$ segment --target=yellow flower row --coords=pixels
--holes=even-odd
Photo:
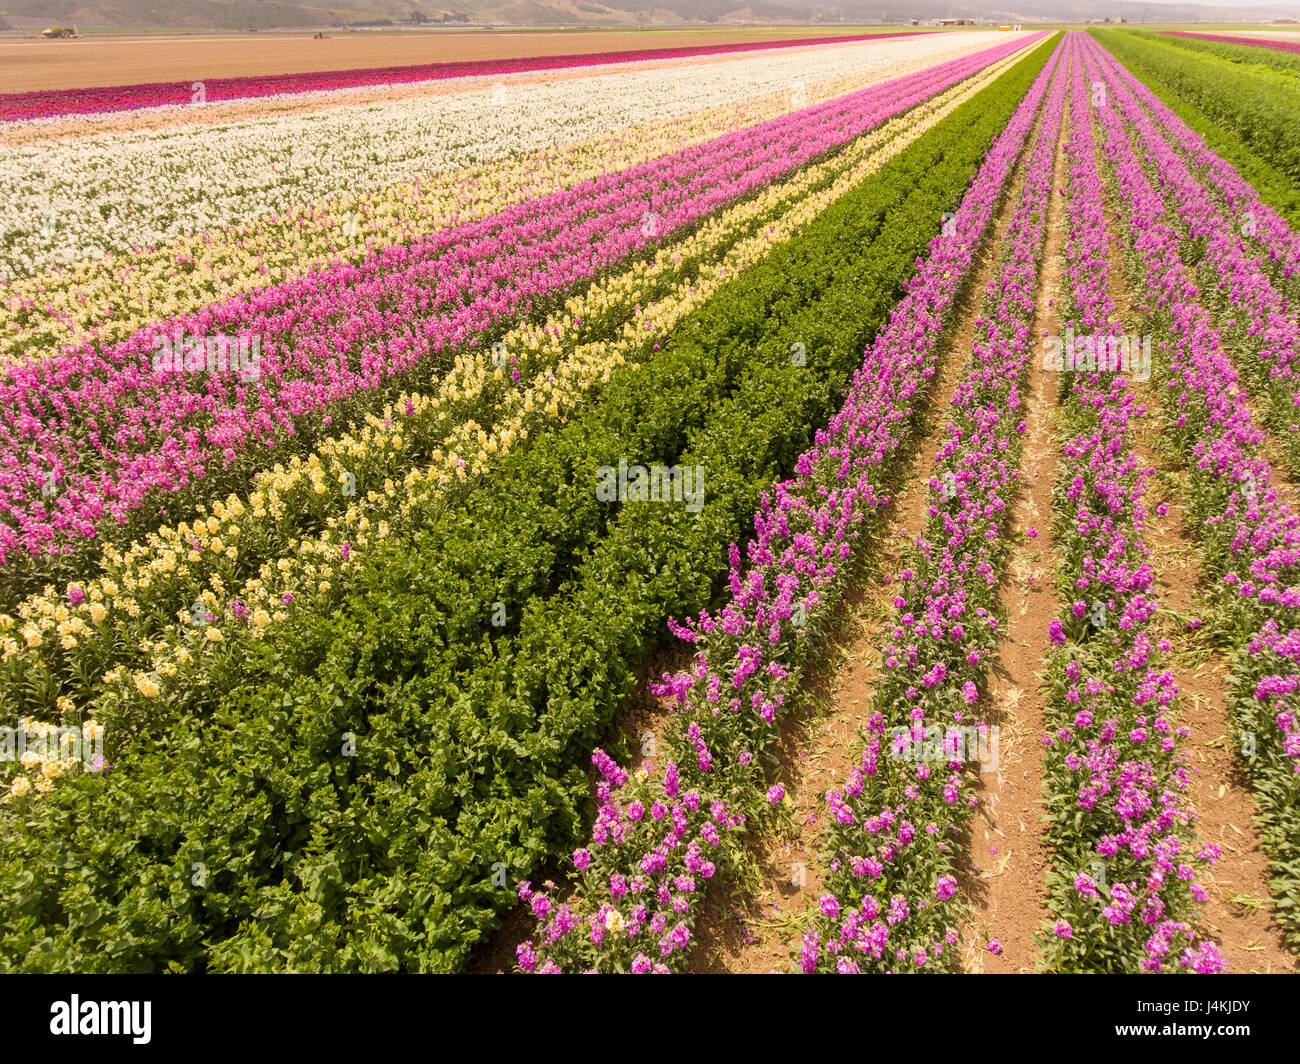
[[[17,728],[27,736],[22,752],[9,748],[14,739],[6,732],[3,742],[4,750],[0,765],[14,765],[6,786],[0,782],[0,804],[32,794],[48,794],[54,789],[54,782],[78,765],[86,766],[86,757],[74,748],[73,741],[60,726],[20,717]],[[91,718],[80,726],[80,742],[90,742],[102,745],[104,727]],[[60,697],[57,708],[67,716],[76,712],[71,699]]]

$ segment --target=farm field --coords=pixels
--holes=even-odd
[[[0,40],[0,93],[79,88],[159,81],[191,82],[195,80],[293,74],[420,65],[428,63],[523,59],[633,50],[728,47],[768,42],[901,32],[897,30],[801,27],[796,29],[640,30],[610,30],[586,32],[526,32],[439,31],[415,34],[329,33],[321,41],[308,34],[271,34],[189,37],[184,36],[108,37],[54,41]]]
[[[1280,50],[1129,28],[816,35],[813,31],[458,35],[390,39],[92,42],[139,52],[129,85],[70,52],[0,81],[0,788],[0,973],[1295,973],[1300,929],[1300,60]]]

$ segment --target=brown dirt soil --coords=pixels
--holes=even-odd
[[[1039,949],[1034,935],[1048,916],[1044,875],[1050,863],[1043,817],[1043,749],[1039,740],[1046,729],[1041,681],[1042,655],[1047,643],[1047,627],[1060,608],[1053,580],[1059,564],[1052,526],[1052,489],[1059,455],[1055,444],[1057,376],[1043,368],[1041,358],[1030,358],[1026,390],[1026,426],[1020,470],[1020,490],[1012,509],[1009,531],[1011,550],[998,591],[1009,621],[989,683],[986,722],[997,729],[997,766],[981,773],[976,793],[980,802],[969,836],[969,871],[958,881],[970,909],[961,931],[960,954],[964,971],[970,973],[1025,973],[1035,971]],[[1058,140],[1039,277],[1033,337],[1060,333],[1058,302],[1066,228],[1064,206],[1066,136]],[[989,952],[986,945],[995,938],[1003,949],[997,956]]]
[[[820,892],[821,813],[826,789],[841,782],[855,763],[876,684],[882,631],[892,615],[892,573],[902,565],[907,544],[925,529],[929,478],[936,454],[946,439],[943,432],[952,395],[966,370],[982,296],[993,276],[997,253],[1021,184],[1017,173],[976,263],[974,278],[956,307],[955,326],[928,392],[930,399],[922,436],[905,458],[897,492],[884,514],[878,549],[864,560],[837,610],[819,666],[805,676],[800,706],[784,720],[778,749],[779,769],[776,775],[786,788],[784,823],[756,838],[749,851],[754,866],[730,895],[712,893],[698,923],[690,970],[709,973],[790,972],[804,913]]]
[[[1151,549],[1161,605],[1160,634],[1173,644],[1172,668],[1181,693],[1181,723],[1191,730],[1183,745],[1193,770],[1188,794],[1196,813],[1199,839],[1219,845],[1223,855],[1203,881],[1210,897],[1201,910],[1201,924],[1220,946],[1231,972],[1296,972],[1296,958],[1285,948],[1283,935],[1274,918],[1267,856],[1261,848],[1255,826],[1256,808],[1249,782],[1236,761],[1234,730],[1228,708],[1229,661],[1210,644],[1208,626],[1188,631],[1187,620],[1199,616],[1198,599],[1204,584],[1194,522],[1183,499],[1188,477],[1182,459],[1157,443],[1165,435],[1165,421],[1154,386],[1147,382],[1132,385],[1147,409],[1133,434],[1136,453],[1157,475],[1148,480],[1145,495],[1151,518],[1144,535]],[[1129,285],[1114,231],[1118,216],[1112,208],[1108,236],[1111,291],[1121,317],[1127,324],[1138,321],[1136,296]],[[1163,516],[1155,511],[1162,502],[1169,508]]]
[[[300,73],[487,59],[504,59],[614,51],[740,43],[853,34],[855,30],[838,26],[824,29],[707,30],[552,32],[499,32],[343,33],[328,30],[326,40],[314,40],[310,34],[172,37],[90,37],[73,40],[0,40],[0,92],[17,92],[215,78]]]

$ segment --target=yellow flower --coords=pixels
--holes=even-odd
[[[150,677],[144,674],[136,674],[134,679],[135,685],[138,690],[144,697],[149,698],[156,697],[159,693],[160,689],[157,683]]]
[[[208,627],[205,631],[205,638],[210,642],[222,642],[224,638],[219,628],[213,627]]]
[[[103,621],[107,615],[107,611],[105,607],[97,601],[91,604],[90,613],[92,620],[96,623]]]
[[[38,629],[32,625],[27,625],[22,630],[22,634],[29,648],[34,648],[39,647],[42,643],[42,637]]]
[[[615,910],[611,909],[606,913],[605,920],[605,927],[607,931],[617,934],[623,930],[625,925],[624,921],[619,913]]]
[[[12,782],[10,788],[10,795],[16,797],[22,797],[29,793],[31,786],[30,782],[26,776],[18,776]]]

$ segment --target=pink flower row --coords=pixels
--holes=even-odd
[[[953,409],[929,484],[929,521],[902,580],[860,760],[843,785],[827,790],[827,846],[833,856],[826,875],[826,892],[808,923],[800,947],[804,972],[904,972],[946,967],[941,958],[954,952],[960,902],[956,888],[958,834],[974,806],[969,777],[979,752],[966,736],[989,734],[976,715],[989,657],[1000,641],[997,582],[1004,555],[1008,507],[1019,477],[1020,436],[1024,433],[1022,381],[1035,349],[1032,333],[1039,264],[1046,228],[1053,164],[1063,113],[1065,77],[1064,62],[1057,64],[1033,143],[1026,157],[1020,194],[1002,244],[1002,254],[975,327],[970,369],[951,400]]]
[[[1300,393],[1295,381],[1300,372],[1300,320],[1295,307],[1272,284],[1264,257],[1252,251],[1248,240],[1260,223],[1249,210],[1236,217],[1227,216],[1209,190],[1194,176],[1182,156],[1167,143],[1168,129],[1157,125],[1134,91],[1138,85],[1130,73],[1110,61],[1105,64],[1117,81],[1114,97],[1144,152],[1148,172],[1153,175],[1186,231],[1184,250],[1203,249],[1196,253],[1205,285],[1201,296],[1213,296],[1221,307],[1222,331],[1231,336],[1234,347],[1254,354],[1241,368],[1264,392],[1272,392],[1272,404],[1292,432],[1300,432],[1300,425],[1289,424]],[[1288,276],[1300,268],[1293,260],[1300,241],[1287,229],[1288,240],[1274,240],[1276,246],[1288,245],[1293,259],[1282,266]]]
[[[1167,35],[1188,38],[1188,39],[1213,41],[1239,45],[1246,45],[1267,48],[1292,53],[1300,53],[1300,44],[1263,38],[1250,38],[1233,35],[1212,34],[1186,31],[1160,31]]]
[[[586,53],[506,59],[492,59],[292,74],[213,78],[202,81],[207,102],[463,77],[483,77],[529,71],[558,69],[829,44],[864,42],[917,34],[915,30],[888,33]],[[79,113],[98,113],[163,106],[179,106],[192,104],[192,81],[164,82],[0,94],[0,122]]]
[[[1268,782],[1257,793],[1274,811],[1291,809],[1300,793],[1295,735],[1300,635],[1295,626],[1300,602],[1300,515],[1271,483],[1271,466],[1258,455],[1265,440],[1199,294],[1179,256],[1179,233],[1167,222],[1165,202],[1153,189],[1117,115],[1104,110],[1101,116],[1107,131],[1104,146],[1128,212],[1128,234],[1155,320],[1169,330],[1169,365],[1164,390],[1178,442],[1191,453],[1193,513],[1200,519],[1206,560],[1215,576],[1223,626],[1244,648],[1233,664],[1237,719],[1272,718],[1277,730],[1247,737],[1265,748],[1242,753],[1259,759]],[[1272,854],[1275,869],[1294,880],[1295,839],[1286,839]],[[1099,47],[1092,53],[1109,85],[1118,86],[1118,73]],[[1292,773],[1270,774],[1279,761],[1291,765]]]
[[[1133,418],[1143,413],[1125,376],[1111,372],[1072,374],[1067,415],[1077,432],[1065,445],[1060,480],[1066,487],[1062,504],[1075,512],[1060,514],[1065,579],[1080,595],[1050,627],[1051,642],[1064,645],[1055,665],[1064,672],[1055,728],[1043,737],[1050,787],[1075,794],[1075,811],[1055,817],[1051,837],[1057,854],[1074,854],[1086,846],[1111,873],[1099,880],[1089,869],[1058,868],[1053,904],[1059,918],[1047,939],[1050,962],[1067,969],[1092,962],[1104,940],[1118,959],[1146,971],[1224,971],[1224,961],[1213,942],[1197,940],[1192,898],[1204,901],[1207,893],[1193,878],[1199,865],[1218,855],[1212,846],[1194,856],[1193,811],[1186,797],[1190,771],[1176,741],[1190,733],[1172,722],[1178,690],[1172,673],[1155,665],[1169,644],[1148,632],[1159,606],[1144,533],[1148,515],[1142,498],[1146,476],[1128,442]],[[1119,336],[1125,334],[1110,297],[1106,219],[1083,68],[1076,51],[1071,103],[1072,134],[1068,144],[1068,221],[1065,281],[1068,324],[1090,335]],[[1132,955],[1113,947],[1134,926]]]
[[[1098,57],[1153,117],[1164,138],[1171,140],[1224,200],[1237,219],[1240,231],[1261,247],[1277,280],[1291,288],[1294,296],[1295,282],[1300,282],[1300,237],[1283,217],[1262,201],[1253,187],[1227,162],[1210,149],[1202,138],[1143,84],[1106,54]]]
[[[272,447],[295,433],[297,422],[353,395],[377,390],[395,378],[412,385],[435,377],[454,352],[473,347],[491,328],[547,302],[710,214],[963,80],[1024,44],[1014,41],[740,131],[424,237],[409,244],[376,250],[359,264],[341,264],[225,301],[103,347],[91,344],[11,369],[0,383],[0,564],[24,554],[67,553],[97,534],[101,523],[125,523],[134,510],[233,464],[252,447]],[[238,337],[261,346],[255,373],[153,368],[160,344],[175,337]]]

